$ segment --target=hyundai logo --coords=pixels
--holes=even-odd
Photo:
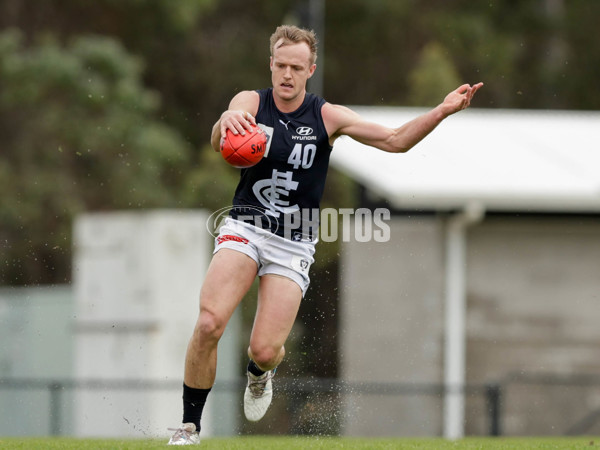
[[[299,135],[305,136],[312,135],[313,131],[313,129],[309,127],[299,127],[296,129],[296,133]]]

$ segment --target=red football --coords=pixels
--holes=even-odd
[[[225,137],[221,139],[220,146],[221,155],[228,163],[237,168],[246,168],[251,167],[258,163],[264,155],[266,149],[267,137],[263,130],[259,126],[252,125],[253,132],[246,131],[245,135],[238,134],[234,134],[228,129]]]

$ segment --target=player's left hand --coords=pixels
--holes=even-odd
[[[477,91],[483,86],[482,81],[472,86],[468,84],[464,84],[448,94],[441,105],[440,105],[447,116],[467,108],[470,104],[473,97]]]

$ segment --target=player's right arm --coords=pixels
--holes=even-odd
[[[228,108],[214,125],[212,129],[211,138],[211,145],[216,152],[220,151],[220,144],[221,136],[225,135],[227,129],[229,129],[235,134],[245,134],[246,130],[251,131],[251,125],[257,125],[254,116],[257,114],[260,100],[259,95],[256,91],[242,91],[235,95],[231,101]]]

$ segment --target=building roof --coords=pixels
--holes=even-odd
[[[508,110],[471,108],[448,118],[412,150],[404,154],[391,154],[366,146],[344,136],[337,140],[331,158],[331,164],[390,202],[393,207],[404,209],[449,210],[474,206],[491,211],[600,213],[600,112],[529,110]],[[352,107],[366,120],[397,128],[427,110],[417,108],[366,107]]]

